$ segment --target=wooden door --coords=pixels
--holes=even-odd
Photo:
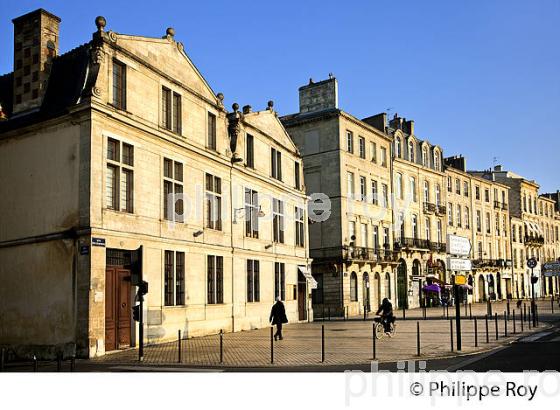
[[[298,307],[299,319],[300,321],[307,320],[307,309],[306,286],[306,282],[300,282],[302,281],[298,282]]]
[[[109,351],[129,347],[131,343],[131,315],[130,296],[131,292],[130,277],[130,271],[128,270],[115,267],[107,267],[106,272],[105,299],[105,350]]]

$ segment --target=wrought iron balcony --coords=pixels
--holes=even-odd
[[[472,261],[472,264],[474,268],[505,268],[509,266],[511,266],[511,260],[499,259],[477,259]]]
[[[371,248],[345,245],[345,246],[334,247],[315,249],[310,249],[310,254],[315,261],[321,260],[322,259],[349,262],[380,263],[386,263],[397,262],[398,253],[390,249],[376,248]]]
[[[395,248],[397,249],[406,248],[429,249],[430,249],[430,243],[429,241],[425,239],[415,238],[408,238],[404,237],[406,238],[401,238],[396,240],[395,244]]]
[[[430,240],[429,245],[429,247],[431,251],[435,252],[439,252],[442,253],[446,252],[446,245],[445,243],[437,242],[431,242]]]
[[[508,204],[504,202],[503,204],[502,202],[502,208],[503,210],[507,210],[508,208]]]
[[[432,214],[436,212],[436,208],[437,208],[435,204],[427,202],[424,202],[423,205],[423,209],[424,213],[428,214]]]
[[[499,209],[502,208],[502,205],[500,201],[494,201],[494,207],[495,209]]]
[[[446,215],[446,213],[447,209],[445,205],[440,205],[442,204],[437,205],[436,203],[436,213],[438,216],[442,216]]]
[[[539,246],[544,244],[544,237],[539,235],[540,236],[529,235],[525,235],[524,240],[524,244]]]

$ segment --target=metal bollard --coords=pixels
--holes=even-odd
[[[322,320],[324,323],[325,319],[325,308],[323,304],[322,306]]]
[[[420,326],[418,320],[417,323],[417,356],[420,356]]]
[[[516,324],[515,309],[513,309],[513,314],[512,318],[513,324],[513,334],[516,334]]]
[[[524,330],[524,325],[523,314],[520,310],[521,322],[520,320],[521,326],[521,331],[523,334]]]
[[[75,358],[74,355],[71,359],[70,364],[70,371],[73,372],[75,371]]]
[[[499,337],[498,332],[499,332],[498,327],[498,316],[496,312],[495,315],[495,338],[497,341]]]
[[[526,305],[527,304],[523,303],[523,316],[522,321],[527,321],[527,318]]]
[[[508,312],[504,311],[504,337],[508,338],[506,337],[508,336],[507,332],[507,328],[508,326],[507,321],[508,315],[507,317],[507,313]]]
[[[33,357],[33,371],[36,372],[38,371],[38,361],[35,355]]]
[[[372,357],[374,361],[376,358],[376,337],[375,332],[376,324],[378,324],[374,321],[373,323],[372,321]]]
[[[178,363],[181,363],[182,361],[181,354],[182,350],[181,343],[181,331],[179,328],[178,333]]]
[[[453,319],[450,319],[449,324],[450,322],[450,338],[451,352],[455,351],[454,350],[453,330]]]
[[[472,321],[472,304],[473,303],[469,304],[469,316]]]
[[[62,370],[62,355],[59,351],[59,353],[57,353],[57,372],[61,372]]]
[[[220,329],[220,362],[222,365],[223,361],[223,331],[224,330]]]
[[[406,320],[406,310],[403,306],[402,315],[403,313],[403,320]]]
[[[551,301],[551,313],[554,314],[554,296],[552,296]]]
[[[270,338],[271,360],[271,364],[275,363],[274,362],[274,338],[273,334],[274,330],[272,326],[270,328]]]
[[[330,307],[330,305],[327,310],[328,312],[328,320],[330,321],[331,320]]]
[[[446,318],[449,319],[449,305],[446,305]]]
[[[325,332],[324,325],[322,325],[321,334],[321,363],[324,363],[325,359]]]
[[[364,307],[363,320],[366,321],[366,314],[367,314],[365,306]]]
[[[442,318],[445,318],[446,316],[446,306],[442,304]]]
[[[507,316],[509,320],[510,312],[511,312],[510,309],[510,301],[511,300],[507,299]]]
[[[539,323],[538,307],[535,303],[535,312],[536,324],[538,327]]]
[[[489,328],[488,319],[488,315],[485,316],[485,321],[486,337],[486,343],[489,343]]]
[[[3,372],[5,369],[5,352],[6,352],[5,348],[2,348],[0,351],[0,372]]]
[[[474,317],[474,331],[475,343],[475,347],[478,347],[478,332],[477,319],[478,318]]]

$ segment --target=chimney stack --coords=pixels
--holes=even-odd
[[[12,20],[14,25],[14,59],[13,110],[14,114],[39,108],[41,106],[46,89],[53,59],[58,54],[59,46],[59,30],[60,18],[43,9],[39,9]]]
[[[331,74],[329,74],[329,78],[325,80],[315,83],[311,78],[308,85],[299,88],[299,101],[300,113],[315,112],[328,109],[338,108],[338,84],[336,78]]]

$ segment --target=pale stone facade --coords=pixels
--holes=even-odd
[[[143,278],[150,286],[144,302],[145,339],[149,343],[176,339],[178,330],[187,337],[268,326],[270,309],[277,295],[284,300],[289,322],[312,320],[307,227],[307,209],[301,155],[279,120],[271,101],[263,111],[253,112],[247,107],[229,113],[222,105],[223,95],[214,93],[174,37],[172,28],[163,38],[150,38],[105,32],[105,19],[96,19],[98,29],[91,42],[53,60],[50,87],[55,87],[61,75],[72,87],[46,91],[45,105],[58,90],[62,94],[77,90],[77,96],[61,102],[61,112],[51,112],[44,105],[37,115],[14,106],[0,130],[0,218],[0,278],[5,285],[0,289],[0,345],[56,345],[74,342],[79,356],[95,357],[109,350],[138,345],[138,324],[131,319],[137,289],[130,276],[136,273],[133,260],[140,246]]]

